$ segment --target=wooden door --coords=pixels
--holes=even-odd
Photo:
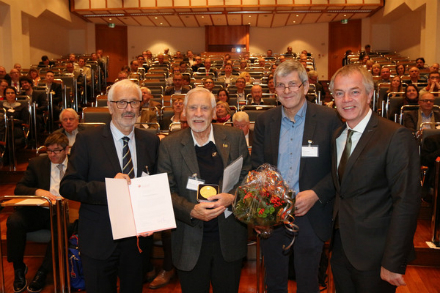
[[[108,82],[112,82],[116,79],[119,72],[123,66],[128,65],[128,59],[127,36],[127,26],[117,26],[114,28],[110,28],[106,25],[101,25],[97,24],[95,27],[96,49],[102,49],[105,56],[109,56],[109,71]]]
[[[342,65],[342,60],[344,57],[346,51],[350,49],[354,52],[360,51],[361,45],[361,19],[357,20],[349,20],[347,25],[340,22],[333,22],[329,23],[329,61],[328,76],[330,80],[333,75]]]

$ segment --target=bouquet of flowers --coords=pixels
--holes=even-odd
[[[291,212],[294,207],[293,191],[287,186],[276,168],[268,164],[264,164],[256,170],[249,172],[242,183],[242,185],[237,188],[235,200],[233,207],[233,212],[237,219],[244,223],[253,225],[261,232],[261,236],[266,237],[270,236],[273,226],[284,223],[290,231],[292,229],[294,217]]]

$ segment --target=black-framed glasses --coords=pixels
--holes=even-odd
[[[420,100],[419,101],[426,103],[434,103],[434,100],[424,99]]]
[[[52,150],[46,149],[46,153],[49,154],[53,154],[51,153],[58,154],[65,150],[66,149],[58,149]]]
[[[123,109],[127,108],[127,105],[130,104],[132,108],[139,108],[140,106],[140,102],[139,100],[129,101],[119,100],[121,101],[111,101],[109,102],[116,103],[117,109]]]
[[[301,87],[304,84],[302,83],[299,85],[291,83],[290,82],[287,86],[282,83],[280,83],[276,85],[276,87],[278,90],[282,90],[283,91],[288,88],[291,91],[298,91]]]

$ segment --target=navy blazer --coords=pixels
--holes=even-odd
[[[122,173],[109,123],[105,125],[94,127],[78,133],[75,143],[72,148],[67,170],[60,186],[60,194],[69,199],[81,202],[79,213],[79,239],[83,239],[79,243],[82,252],[97,259],[103,260],[108,258],[116,247],[117,241],[113,240],[107,202],[105,183],[105,178],[114,178],[117,173]],[[157,159],[157,152],[159,145],[158,137],[144,130],[135,128],[135,132],[137,163],[137,177],[141,176],[142,172],[148,170],[151,174],[155,174]]]
[[[334,220],[338,214],[340,235],[345,254],[350,262],[356,269],[364,271],[376,269],[382,266],[392,272],[404,274],[408,262],[414,259],[413,237],[417,224],[417,219],[420,203],[420,161],[416,142],[409,130],[393,122],[378,116],[373,113],[360,139],[348,160],[340,184],[337,172],[337,161],[336,140],[345,128],[345,124],[333,134],[333,162],[332,167],[333,181],[336,188],[336,195],[333,215]]]
[[[311,140],[313,145],[317,145],[319,149],[318,157],[302,157],[300,161],[299,187],[300,191],[309,190],[314,190],[320,199],[306,214],[315,232],[320,239],[324,241],[330,238],[331,232],[331,220],[333,201],[335,193],[331,178],[331,142],[332,134],[341,124],[335,110],[322,106],[311,103],[306,101],[307,107],[302,145],[308,145],[308,141]],[[274,166],[278,166],[278,155],[280,135],[282,111],[282,105],[275,108],[268,110],[258,116],[255,124],[251,158],[252,158],[252,165],[254,169],[265,163],[268,163]]]

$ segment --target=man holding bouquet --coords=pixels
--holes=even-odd
[[[288,186],[296,193],[295,222],[299,229],[293,248],[298,293],[319,293],[318,271],[319,264],[324,243],[331,236],[331,221],[333,200],[326,201],[321,199],[334,197],[334,187],[329,179],[331,168],[331,135],[341,124],[334,110],[308,102],[305,97],[308,91],[309,85],[307,73],[301,63],[289,60],[284,62],[277,67],[274,76],[275,85],[278,98],[282,106],[266,111],[258,117],[255,126],[252,153],[252,167],[257,168],[265,162],[277,167]],[[268,239],[262,239],[261,246],[265,258],[267,287],[269,293],[278,292],[287,292],[288,278],[289,253],[283,250],[283,245],[288,246],[292,239],[292,235],[282,226],[276,227]]]

